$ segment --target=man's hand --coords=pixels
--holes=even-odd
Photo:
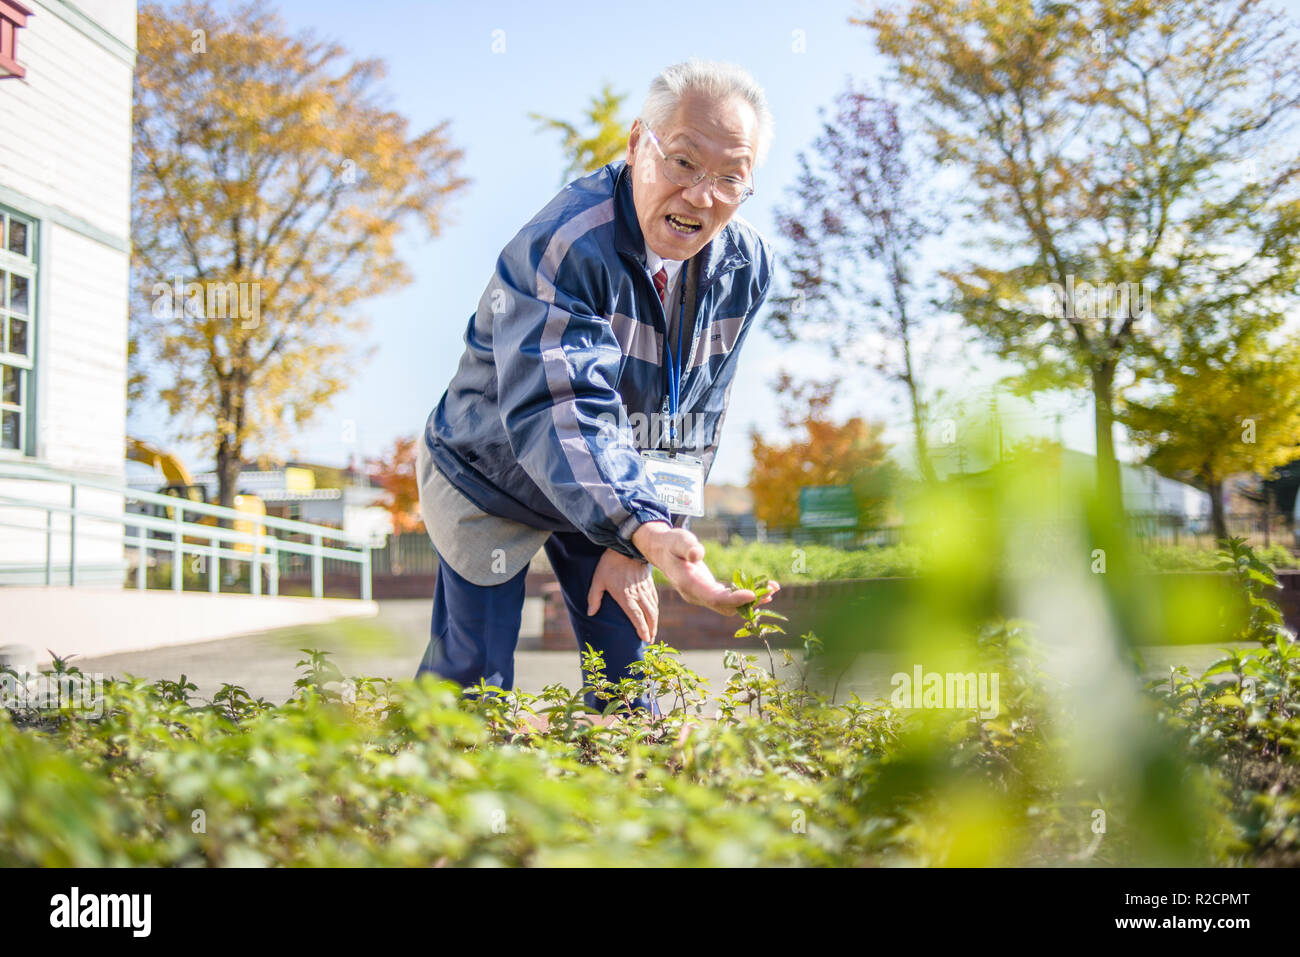
[[[608,592],[625,612],[634,625],[641,640],[647,643],[653,642],[657,634],[659,613],[658,592],[653,582],[651,565],[607,548],[602,555],[595,570],[588,597],[588,615],[595,615],[601,606],[603,593]]]
[[[633,544],[656,567],[662,571],[685,601],[710,608],[722,615],[737,615],[739,607],[754,601],[756,596],[753,591],[742,589],[733,590],[717,581],[703,560],[704,547],[690,530],[676,528],[661,520],[642,524],[633,534]],[[758,603],[766,605],[780,588],[776,581],[770,581],[771,591]]]

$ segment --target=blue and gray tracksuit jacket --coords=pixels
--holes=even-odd
[[[666,317],[646,265],[643,236],[634,209],[629,168],[621,159],[567,185],[504,249],[465,334],[466,348],[454,377],[426,423],[425,438],[436,466],[463,494],[486,512],[544,530],[584,533],[594,542],[641,559],[630,537],[640,524],[652,520],[673,521],[643,468],[638,447],[666,447],[667,378],[664,344]],[[693,331],[689,348],[684,339],[680,401],[680,450],[703,458],[706,478],[714,458],[741,347],[771,284],[773,258],[769,247],[752,226],[735,216],[701,252],[694,323],[688,314],[684,329]]]

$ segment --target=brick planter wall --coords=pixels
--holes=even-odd
[[[1300,634],[1300,570],[1278,570],[1277,576],[1282,586],[1282,592],[1273,598],[1282,610],[1288,628]]]
[[[823,631],[823,616],[831,606],[860,597],[871,589],[891,588],[907,579],[847,580],[784,584],[769,608],[789,618],[787,622],[776,621],[786,632],[771,643],[773,647],[800,647],[800,636],[809,631]],[[735,638],[735,632],[744,622],[738,615],[722,616],[709,609],[687,603],[670,586],[660,585],[659,590],[660,619],[658,640],[680,650],[694,649],[755,648],[755,639]],[[542,594],[545,600],[542,648],[549,650],[570,650],[576,648],[576,641],[558,582],[542,585]]]

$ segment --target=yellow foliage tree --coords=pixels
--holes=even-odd
[[[450,145],[445,124],[411,137],[404,117],[383,108],[373,86],[385,73],[381,60],[344,62],[345,49],[307,36],[289,37],[277,15],[251,3],[223,17],[206,2],[170,7],[149,3],[140,6],[133,114],[133,303],[130,335],[149,385],[179,422],[176,439],[213,443],[222,505],[231,505],[246,445],[282,445],[325,407],[355,369],[365,320],[356,310],[357,303],[411,281],[393,246],[407,219],[438,235],[448,199],[468,182],[456,174],[462,155]]]
[[[528,114],[544,130],[554,130],[562,133],[562,149],[568,162],[563,175],[564,180],[594,171],[623,156],[626,150],[630,127],[618,117],[627,94],[615,94],[609,84],[605,84],[600,94],[593,98],[583,117],[584,130],[572,123],[533,112]]]
[[[878,524],[885,501],[884,488],[891,470],[886,460],[887,447],[880,437],[884,426],[854,417],[841,424],[829,419],[828,410],[840,380],[796,382],[783,370],[772,386],[785,399],[780,412],[783,426],[800,430],[802,434],[789,444],[768,444],[754,428],[749,432],[753,462],[749,487],[753,497],[755,517],[772,527],[793,528],[799,524],[799,489],[808,486],[847,485],[853,489],[860,528]]]
[[[1261,330],[1275,328],[1279,314],[1268,301],[1293,294],[1300,271],[1300,168],[1293,149],[1280,148],[1300,112],[1300,44],[1285,14],[1263,0],[1092,0],[1083,4],[1026,0],[918,0],[879,7],[852,22],[867,25],[914,100],[910,112],[930,134],[934,158],[965,174],[964,215],[986,229],[967,243],[976,256],[942,271],[952,284],[951,306],[1001,357],[1021,367],[1012,380],[1023,390],[1088,386],[1093,397],[1099,491],[1116,514],[1123,499],[1112,426],[1125,390],[1143,376],[1147,357],[1167,352],[1180,337],[1196,338],[1224,307]]]
[[[1292,338],[1278,348],[1270,348],[1259,336],[1247,335],[1230,350],[1201,349],[1201,344],[1188,344],[1163,380],[1168,392],[1147,404],[1131,400],[1123,406],[1122,418],[1135,442],[1147,450],[1146,464],[1171,477],[1191,482],[1211,494],[1212,526],[1216,538],[1228,538],[1223,502],[1224,479],[1237,472],[1250,472],[1267,478],[1274,469],[1295,460],[1300,449],[1300,339]]]

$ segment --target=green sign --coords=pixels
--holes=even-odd
[[[857,503],[849,485],[801,487],[799,495],[800,526],[812,528],[855,528],[858,523]]]

